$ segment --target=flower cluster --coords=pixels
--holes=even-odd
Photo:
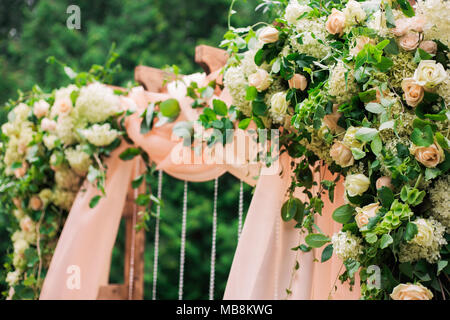
[[[7,123],[2,126],[0,161],[1,211],[12,213],[11,237],[12,249],[11,260],[5,264],[7,272],[6,281],[11,288],[8,292],[10,298],[37,297],[47,268],[66,216],[88,172],[95,172],[89,179],[102,189],[103,158],[119,145],[121,132],[118,128],[117,119],[121,112],[121,99],[110,87],[94,81],[88,84],[71,85],[48,94],[36,89],[26,95],[18,102],[7,105],[10,110]]]
[[[309,203],[304,204],[305,211],[297,225],[312,234],[304,240],[312,248],[330,239],[334,251],[347,268],[340,279],[352,279],[356,269],[361,268],[361,275],[373,263],[392,271],[392,281],[383,285],[376,295],[365,289],[361,292],[363,298],[430,299],[443,273],[448,274],[449,208],[450,143],[449,139],[450,73],[449,64],[450,4],[444,0],[420,0],[413,6],[404,0],[338,1],[325,1],[319,8],[316,2],[291,0],[273,24],[256,30],[251,27],[227,32],[225,43],[229,45],[231,58],[225,72],[225,86],[231,94],[234,104],[239,111],[238,120],[252,119],[260,128],[282,128],[280,141],[291,157],[297,158],[288,200],[292,202],[297,186],[308,189]],[[343,230],[328,238],[311,223],[314,214],[321,213],[322,199],[313,193],[312,166],[318,160],[327,164],[329,169],[345,177],[344,205],[335,210],[333,218],[343,225]],[[321,181],[323,188],[331,191],[337,181]],[[406,278],[410,283],[396,286]],[[249,51],[241,53],[245,42]],[[420,272],[406,272],[411,268]],[[283,216],[286,221],[295,218]]]

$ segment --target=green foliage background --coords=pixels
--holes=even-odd
[[[45,63],[48,56],[54,56],[77,70],[86,70],[93,64],[103,64],[112,43],[116,43],[123,71],[116,78],[116,85],[124,85],[133,78],[134,66],[141,64],[161,68],[167,65],[177,64],[185,74],[202,70],[193,61],[196,44],[218,45],[227,28],[228,8],[232,0],[12,0],[1,0],[0,5],[0,105],[11,98],[16,98],[18,89],[26,91],[36,84],[47,90],[67,85],[68,80],[59,67]],[[190,184],[188,211],[185,286],[185,299],[208,299],[211,239],[213,182]],[[164,175],[163,199],[166,204],[162,210],[158,290],[158,299],[177,299],[182,196],[184,183]],[[233,176],[226,175],[220,178],[219,189],[216,288],[216,298],[222,297],[237,240],[237,222],[239,183]],[[259,0],[237,1],[235,8],[240,14],[233,17],[233,26],[245,26],[261,20],[261,16],[253,11]],[[153,252],[154,218],[147,233],[145,289],[145,299],[151,299]],[[111,272],[111,283],[123,282],[123,257],[124,243],[122,227],[114,250]],[[81,7],[81,30],[69,30],[66,26],[66,9],[71,3]],[[9,236],[5,226],[4,213],[0,213],[0,264],[11,250]],[[245,186],[245,211],[251,198],[251,187]],[[6,289],[2,274],[0,278],[0,291]],[[0,108],[0,124],[5,121],[6,115]],[[156,182],[152,186],[156,191]]]

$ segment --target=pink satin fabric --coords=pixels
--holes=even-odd
[[[279,172],[275,173],[264,167],[257,181],[261,165],[205,164],[192,164],[186,165],[174,163],[173,150],[181,143],[172,137],[172,129],[175,123],[167,124],[144,135],[140,133],[140,113],[147,107],[149,102],[164,101],[169,95],[146,92],[142,90],[133,90],[128,97],[122,99],[125,108],[134,108],[138,111],[125,121],[128,134],[135,144],[145,150],[151,159],[158,164],[157,168],[179,179],[195,182],[211,180],[227,172],[231,173],[256,188],[231,268],[224,299],[283,299],[290,282],[292,293],[289,299],[327,299],[342,264],[335,256],[326,263],[314,262],[314,258],[320,260],[321,251],[315,250],[298,254],[290,249],[302,243],[298,229],[293,229],[294,224],[281,221],[280,212],[290,181],[289,157],[284,153],[281,158]],[[80,191],[74,203],[59,240],[44,283],[40,299],[96,299],[100,286],[107,284],[111,252],[115,242],[128,188],[136,175],[137,158],[130,161],[122,161],[117,157],[126,147],[124,142],[107,160],[106,197],[93,209],[89,209],[89,200],[99,192],[87,183],[84,191]],[[341,182],[335,190],[337,202],[330,205],[324,197],[325,205],[323,216],[318,219],[317,223],[323,232],[331,236],[340,227],[330,218],[334,208],[342,204],[343,186]],[[190,107],[191,99],[180,99],[181,113],[177,121],[196,120],[201,111]],[[338,291],[331,296],[336,299],[353,299],[359,296],[358,288],[351,292],[337,281]],[[77,266],[81,272],[79,290],[66,285],[72,275],[68,273],[69,266]],[[225,89],[219,97],[230,104],[230,98]],[[291,280],[291,274],[297,258],[300,267]],[[297,196],[304,200],[303,194],[298,189]]]

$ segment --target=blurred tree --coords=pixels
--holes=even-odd
[[[48,56],[54,56],[77,70],[85,70],[93,64],[103,64],[112,43],[116,43],[123,70],[116,78],[116,85],[123,85],[134,79],[134,67],[139,64],[161,68],[167,65],[177,64],[185,74],[201,71],[193,60],[196,44],[218,46],[227,28],[228,10],[231,0],[1,0],[0,5],[0,105],[8,99],[17,97],[16,89],[29,90],[35,83],[47,90],[65,86],[68,80],[59,67],[45,63]],[[208,298],[209,273],[210,264],[213,182],[197,184],[190,184],[186,257],[185,295],[187,299]],[[165,175],[163,197],[166,206],[162,209],[160,256],[158,286],[158,299],[177,299],[178,271],[183,183]],[[237,213],[239,184],[235,178],[227,175],[220,178],[219,190],[216,289],[216,299],[222,296],[237,241]],[[237,1],[235,9],[240,14],[233,16],[233,26],[245,26],[261,20],[261,16],[253,11],[259,0]],[[111,281],[116,283],[123,282],[123,229],[119,236],[113,254]],[[145,285],[147,299],[151,299],[151,291],[153,260],[153,240],[154,218],[148,236]],[[81,10],[81,30],[70,30],[66,27],[67,7],[71,4],[77,4]],[[0,213],[0,264],[6,255],[9,239]],[[251,198],[250,187],[246,186],[245,210]],[[0,274],[0,291],[4,290],[3,278]],[[0,124],[5,121],[5,116],[0,110]]]

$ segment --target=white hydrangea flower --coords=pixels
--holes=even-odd
[[[424,40],[439,40],[447,46],[450,46],[450,2],[443,0],[418,0],[416,12],[425,18],[427,22],[427,27],[424,32]]]
[[[354,77],[353,72],[350,68],[347,68],[343,62],[339,61],[334,67],[331,71],[330,77],[328,81],[329,94],[335,97],[336,103],[340,104],[348,101],[358,92],[358,88]]]
[[[194,73],[194,74],[183,76],[181,80],[179,80],[173,81],[167,84],[167,90],[169,94],[173,97],[177,99],[181,99],[185,97],[187,93],[187,87],[189,87],[193,82],[197,83],[199,87],[203,86],[204,83],[206,79],[206,74],[204,73]]]
[[[72,148],[65,150],[65,156],[69,163],[71,168],[77,173],[77,174],[82,176],[86,174],[88,170],[90,165],[92,164],[92,160],[90,159],[90,155],[83,151],[82,149],[82,145],[77,145],[76,148]]]
[[[17,239],[19,240],[15,241],[13,245],[14,249],[14,253],[17,254],[24,254],[25,251],[29,248],[29,244],[26,240],[22,239]]]
[[[64,190],[57,187],[54,191],[53,193],[52,202],[53,203],[57,206],[65,210],[69,211],[71,208],[76,195],[76,193],[74,192]]]
[[[449,231],[450,229],[450,175],[447,175],[438,179],[437,179],[433,187],[429,191],[430,199],[432,203],[431,210],[433,217],[443,224]]]
[[[70,169],[66,167],[60,167],[55,173],[55,180],[56,184],[58,187],[66,190],[77,191],[79,187],[80,182],[80,178],[75,172]]]
[[[55,148],[56,144],[56,143],[59,139],[58,137],[52,134],[48,134],[50,135],[45,135],[43,138],[44,145],[48,148],[46,149],[52,150]]]
[[[95,82],[81,89],[79,97],[77,99],[75,107],[76,114],[76,118],[85,120],[90,123],[96,123],[104,121],[118,113],[122,110],[119,97],[115,95],[113,89],[102,84]]]
[[[99,147],[106,146],[110,144],[119,136],[119,132],[116,130],[111,128],[110,124],[107,123],[102,125],[95,124],[91,127],[83,130],[81,130],[81,134],[92,144]]]
[[[21,274],[19,270],[14,270],[16,271],[9,272],[6,277],[6,282],[10,285],[8,286],[13,286],[19,281],[20,277]]]
[[[291,0],[286,8],[285,14],[285,18],[288,22],[290,24],[294,25],[298,21],[297,20],[303,13],[311,11],[312,9],[311,7],[304,5],[300,5],[298,1],[296,0]]]
[[[56,135],[64,145],[68,145],[73,144],[76,140],[76,136],[74,130],[74,125],[73,118],[69,116],[59,116],[57,122],[55,132]]]
[[[335,233],[332,237],[333,250],[340,259],[344,261],[350,258],[357,260],[359,256],[363,253],[362,239],[354,235],[349,231],[344,232],[340,231],[339,233]]]
[[[247,116],[251,116],[252,111],[251,102],[245,99],[246,95],[246,91],[247,83],[243,70],[241,66],[231,67],[226,70],[224,77],[224,85],[228,90],[231,96],[233,101],[233,105]]]
[[[298,20],[295,26],[297,37],[291,37],[290,44],[295,51],[309,55],[319,59],[325,58],[330,52],[330,47],[326,45],[326,38],[328,34],[325,27],[325,20],[322,18],[313,20],[305,19]],[[318,40],[322,41],[321,44]]]

